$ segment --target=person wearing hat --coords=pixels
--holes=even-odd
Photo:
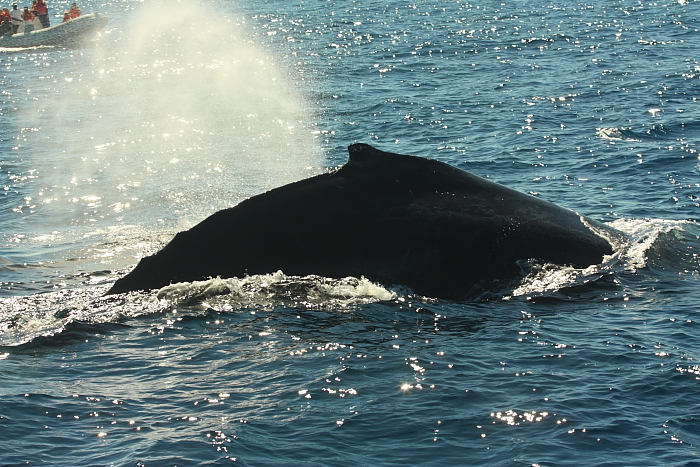
[[[17,4],[13,4],[10,13],[12,26],[13,30],[13,34],[17,33],[19,27],[23,21],[22,16],[22,12],[18,9]]]

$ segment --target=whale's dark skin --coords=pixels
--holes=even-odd
[[[384,152],[365,144],[354,144],[349,147],[350,160],[338,170],[286,185],[246,200],[234,207],[217,212],[189,230],[177,234],[170,243],[153,256],[143,258],[133,271],[117,281],[108,294],[159,288],[173,283],[201,280],[219,276],[226,278],[283,271],[287,275],[303,276],[312,274],[337,278],[362,276],[385,285],[399,284],[411,287],[416,293],[437,298],[458,299],[470,295],[474,289],[490,281],[515,279],[522,273],[517,261],[528,259],[580,268],[599,263],[614,251],[609,242],[592,231],[583,221],[581,215],[532,196],[499,185],[435,160]],[[598,224],[587,218],[586,223]]]

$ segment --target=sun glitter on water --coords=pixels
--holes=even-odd
[[[156,0],[137,8],[128,22],[116,25],[99,48],[82,52],[93,57],[90,64],[56,80],[54,90],[24,114],[27,119],[40,122],[42,140],[49,142],[46,152],[31,151],[36,160],[41,188],[35,199],[42,200],[37,209],[55,215],[55,225],[64,225],[66,216],[81,224],[130,222],[138,224],[160,222],[182,230],[211,213],[260,192],[320,172],[320,152],[313,138],[310,115],[303,94],[287,71],[262,44],[256,44],[245,19],[224,17],[211,5],[186,0],[175,5]],[[45,161],[56,160],[55,152],[60,152],[61,166]],[[197,18],[210,18],[204,27]],[[41,222],[50,223],[51,215]],[[153,216],[154,209],[163,215]]]

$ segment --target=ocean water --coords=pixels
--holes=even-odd
[[[82,10],[106,13],[111,24],[90,43],[77,49],[0,50],[0,465],[143,466],[233,465],[349,465],[700,466],[700,71],[700,2],[631,0],[562,2],[269,0],[225,1],[92,0],[80,3]],[[346,161],[348,144],[364,142],[388,151],[433,158],[592,217],[625,232],[627,239],[605,263],[581,271],[538,264],[519,283],[477,300],[457,302],[416,295],[404,288],[355,278],[288,277],[283,273],[173,285],[158,291],[104,297],[104,292],[139,260],[212,213],[274,187],[336,168]],[[48,3],[59,16],[69,1]]]

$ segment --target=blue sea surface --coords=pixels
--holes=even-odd
[[[80,9],[107,14],[110,24],[79,49],[0,49],[0,465],[98,466],[287,465],[700,466],[700,1],[592,0],[556,4],[552,2],[265,0],[229,1],[87,0]],[[103,294],[141,259],[209,215],[269,189],[340,167],[347,159],[348,144],[364,142],[386,151],[432,158],[581,213],[626,233],[627,241],[602,263],[583,270],[533,263],[522,281],[468,302],[420,296],[399,285],[373,283],[364,278],[292,277],[280,271],[265,275],[176,284],[157,291],[107,296]],[[49,2],[54,25],[70,2]]]

